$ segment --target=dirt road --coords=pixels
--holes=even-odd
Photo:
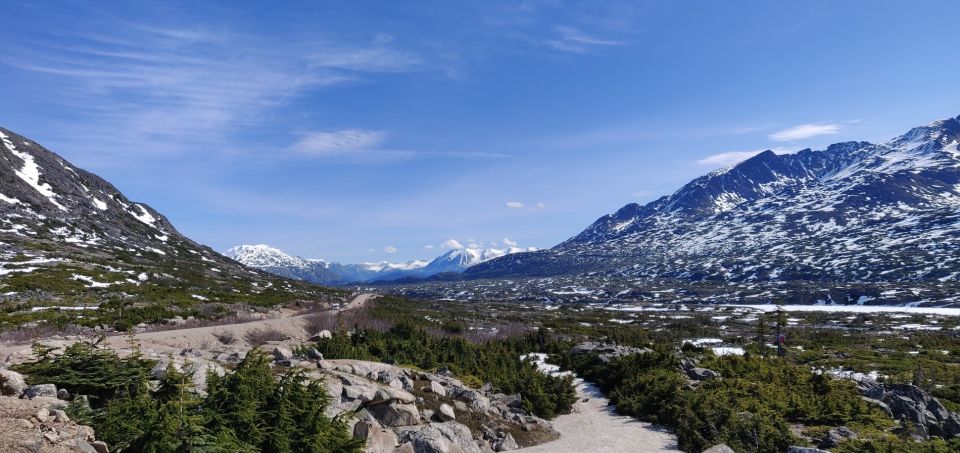
[[[120,335],[108,337],[106,342],[117,351],[129,347],[131,340],[138,344],[142,351],[152,351],[160,354],[177,353],[186,348],[208,349],[212,346],[216,347],[218,342],[213,333],[230,332],[237,338],[237,344],[231,345],[231,349],[250,349],[244,339],[244,335],[251,330],[268,328],[280,330],[294,340],[304,340],[317,332],[307,332],[302,328],[307,315],[289,316],[282,315],[277,318],[260,320],[241,323],[149,332],[131,335]],[[10,361],[20,361],[15,358],[24,355],[24,351],[29,351],[30,344],[0,345],[0,360],[14,355]],[[335,311],[346,311],[362,307],[378,296],[374,294],[364,293],[356,296],[343,307]]]
[[[526,453],[560,453],[571,452],[610,453],[633,452],[644,453],[673,452],[680,453],[674,435],[648,423],[641,422],[633,418],[616,414],[598,388],[577,378],[577,391],[579,400],[570,414],[560,416],[553,420],[553,426],[561,435],[559,440],[516,451]],[[561,373],[557,367],[543,362],[544,356],[539,354],[538,367],[545,372],[555,374]]]

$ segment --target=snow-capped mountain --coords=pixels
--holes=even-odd
[[[154,303],[175,299],[217,301],[261,293],[265,287],[286,287],[291,284],[268,274],[247,268],[180,234],[164,216],[146,204],[131,201],[106,180],[74,166],[59,156],[28,139],[0,127],[0,290],[4,298],[38,300],[69,296],[64,302],[97,292],[96,300],[102,303],[139,297],[140,293],[150,293]]]
[[[581,233],[551,249],[533,253],[514,254],[469,268],[464,277],[541,276],[595,272],[639,278],[670,278],[696,280],[854,281],[957,280],[960,275],[960,192],[960,117],[938,121],[912,130],[885,143],[845,142],[817,151],[808,149],[792,154],[778,155],[768,150],[730,168],[719,170],[693,180],[676,192],[645,205],[629,204],[613,214],[603,216]]]
[[[510,247],[505,249],[485,248],[469,248],[453,249],[437,257],[424,267],[423,273],[428,276],[443,273],[452,272],[457,273],[462,272],[475,265],[510,254],[525,252],[532,252],[538,250],[534,247],[524,248],[514,247]]]
[[[397,280],[407,278],[424,278],[442,273],[459,273],[474,265],[499,257],[514,253],[536,251],[533,247],[526,248],[512,247],[501,249],[462,248],[450,250],[430,261],[415,260],[403,263],[378,262],[374,263],[343,264],[316,259],[306,259],[290,255],[278,249],[265,245],[242,245],[226,250],[225,255],[243,264],[285,277],[299,279],[314,283],[325,284],[342,284]]]

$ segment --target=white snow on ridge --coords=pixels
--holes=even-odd
[[[0,201],[3,201],[9,204],[11,204],[15,205],[20,203],[20,200],[1,194],[0,195]]]
[[[96,198],[92,198],[94,204],[96,208],[102,211],[107,209],[108,207],[106,203]]]
[[[39,193],[44,196],[53,204],[63,211],[67,211],[67,208],[58,203],[55,199],[56,195],[50,185],[46,183],[41,183],[39,179],[40,175],[40,168],[36,163],[33,156],[31,154],[17,150],[15,146],[3,132],[0,132],[0,140],[8,150],[24,162],[23,167],[19,170],[15,170],[16,175],[26,182]]]
[[[140,221],[152,227],[156,228],[156,223],[157,219],[153,217],[147,209],[143,206],[135,203],[134,206],[138,208],[143,214],[137,214],[131,211],[131,214]]]

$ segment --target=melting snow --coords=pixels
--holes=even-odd
[[[17,149],[4,133],[0,131],[0,139],[9,151],[21,159],[24,163],[23,167],[19,170],[15,170],[16,175],[26,182],[38,192],[43,195],[53,204],[63,211],[67,211],[67,209],[53,199],[56,195],[49,184],[39,182],[40,172],[40,168],[36,163],[33,156],[29,153],[18,151]]]

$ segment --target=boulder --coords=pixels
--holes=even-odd
[[[492,447],[495,451],[500,452],[505,451],[516,450],[520,448],[518,444],[510,433],[505,433],[505,434],[494,442],[493,441]]]
[[[324,360],[324,356],[315,348],[310,348],[307,352],[307,357],[314,360]]]
[[[69,401],[71,398],[71,396],[68,390],[64,388],[60,388],[57,392],[57,398],[61,400]]]
[[[841,427],[830,429],[825,437],[818,442],[818,447],[824,449],[828,449],[837,447],[843,441],[857,438],[857,434],[845,426],[841,426]]]
[[[702,452],[704,453],[737,453],[733,449],[725,444],[718,444],[707,449]]]
[[[697,381],[701,381],[720,377],[719,373],[709,369],[697,367],[687,369],[687,374],[689,378]]]
[[[319,341],[323,339],[328,339],[332,338],[332,333],[328,330],[321,330],[321,331],[313,335],[308,339],[311,341]]]
[[[430,391],[440,396],[446,396],[447,394],[446,389],[443,385],[436,381],[431,381],[430,386]]]
[[[7,396],[19,397],[27,387],[24,377],[20,373],[7,369],[0,369],[0,381],[3,381],[0,385],[0,394]]]
[[[163,380],[166,376],[168,367],[172,365],[175,370],[179,372],[182,371],[182,367],[179,363],[168,358],[159,358],[150,372],[151,379],[156,380]]]
[[[398,444],[397,437],[391,430],[385,429],[376,420],[363,419],[354,424],[353,435],[356,438],[366,439],[365,453],[393,453]]]
[[[790,446],[786,453],[830,453],[829,451],[823,450],[816,448],[808,447]]]
[[[293,355],[292,351],[288,348],[283,346],[278,346],[273,349],[272,354],[276,361],[285,360],[289,361],[289,360],[293,359]]]
[[[207,378],[209,373],[213,373],[219,376],[225,375],[226,370],[218,364],[210,362],[202,362],[197,361],[186,364],[182,371],[189,374],[195,391],[200,394],[206,394],[207,384]]]
[[[445,420],[455,420],[456,416],[453,407],[445,403],[440,405],[439,412],[441,417]]]
[[[96,451],[98,453],[109,453],[109,448],[107,444],[105,442],[101,441],[95,441],[91,443],[91,444]]]
[[[372,406],[367,408],[372,416],[386,427],[399,427],[416,425],[420,423],[420,413],[416,406],[412,404],[404,404],[396,402],[391,402]]]
[[[31,399],[38,397],[57,398],[57,387],[53,384],[39,384],[37,385],[28,386],[23,393],[23,397]]]
[[[406,427],[396,430],[401,443],[409,442],[416,453],[481,453],[480,449],[473,439],[469,428],[461,424],[450,421],[449,422],[428,424],[414,427]]]
[[[70,421],[70,420],[67,414],[62,410],[58,409],[53,411],[54,418],[56,422],[58,422],[65,423]]]

